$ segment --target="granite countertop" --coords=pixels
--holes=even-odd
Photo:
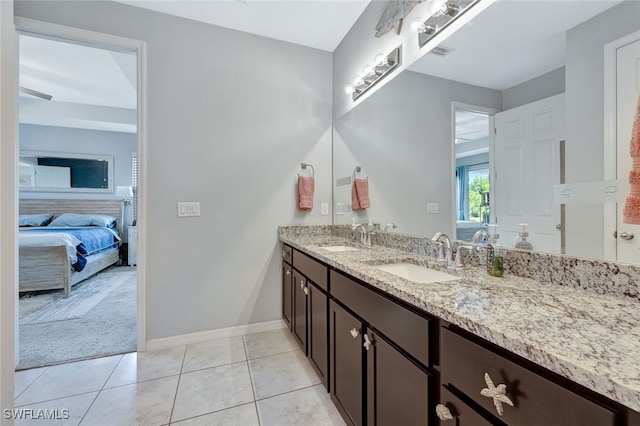
[[[466,267],[449,269],[429,258],[382,246],[364,247],[357,251],[330,252],[321,247],[331,245],[354,245],[344,238],[326,235],[292,235],[280,234],[281,241],[414,306],[454,324],[529,360],[626,406],[640,412],[640,303],[633,300],[609,296],[509,275],[499,278],[491,277],[480,267]],[[440,283],[418,284],[374,268],[376,264],[398,261],[405,260],[458,275],[461,279]]]

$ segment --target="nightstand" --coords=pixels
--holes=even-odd
[[[137,243],[138,235],[137,226],[128,226],[128,265],[133,266],[137,265]]]

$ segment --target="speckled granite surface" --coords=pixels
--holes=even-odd
[[[457,325],[487,340],[635,410],[640,412],[640,303],[633,299],[589,292],[567,286],[561,286],[508,274],[501,278],[489,277],[482,268],[472,266],[451,270],[427,257],[389,247],[375,246],[371,248],[362,246],[360,250],[345,252],[329,252],[321,247],[329,245],[352,245],[346,238],[330,234],[336,232],[330,229],[311,235],[304,232],[288,233],[287,228],[280,228],[280,239],[287,244],[425,311]],[[403,260],[436,268],[460,276],[460,280],[443,283],[417,284],[373,268],[376,264],[393,262]]]

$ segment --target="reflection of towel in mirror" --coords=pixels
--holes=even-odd
[[[368,184],[368,179],[354,179],[352,187],[352,209],[357,210],[365,209],[370,207],[369,193]]]
[[[313,207],[314,184],[314,177],[308,177],[298,176],[298,208],[301,210],[311,210]]]
[[[631,135],[630,148],[630,154],[632,158],[632,167],[629,176],[630,190],[624,205],[622,222],[630,224],[640,224],[640,95],[639,97]]]

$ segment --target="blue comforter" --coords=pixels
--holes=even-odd
[[[33,231],[51,233],[63,233],[70,234],[82,242],[76,246],[77,256],[77,261],[72,265],[75,271],[82,271],[87,262],[87,257],[107,249],[113,248],[117,248],[120,238],[117,231],[111,228],[90,226],[92,227],[45,227],[21,228],[21,232],[26,232]]]

